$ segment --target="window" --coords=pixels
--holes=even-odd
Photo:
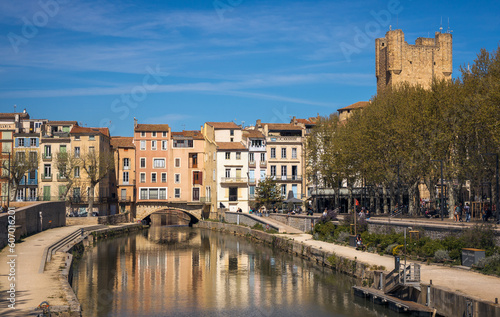
[[[234,138],[232,136],[230,139],[230,142],[234,142]]]
[[[276,157],[276,148],[271,148],[270,155],[271,159],[277,158]]]
[[[80,147],[75,147],[74,150],[74,154],[75,158],[79,158],[80,156]]]
[[[189,156],[190,166],[188,167],[192,168],[196,168],[198,167],[198,163],[197,154],[195,153],[190,153]]]
[[[38,152],[34,151],[30,151],[29,156],[29,161],[33,163],[36,163],[38,166],[37,162],[38,164],[38,158],[37,156]]]
[[[260,156],[260,161],[265,162],[265,153],[261,153]]]
[[[156,168],[165,168],[165,159],[159,159],[155,158],[154,160],[153,158],[153,167]]]
[[[148,200],[148,193],[147,189],[140,189],[140,199],[146,200],[147,198]]]
[[[264,180],[266,177],[266,171],[264,170],[260,170],[260,180]]]
[[[74,140],[79,141],[80,140],[80,136],[79,135],[75,135]]]
[[[167,132],[163,131],[165,132],[162,132],[163,137],[167,137]]]
[[[128,184],[129,182],[129,172],[123,172],[123,184]]]
[[[140,173],[140,181],[141,183],[145,183],[146,181],[146,174],[144,173]]]
[[[236,187],[229,187],[229,201],[238,201],[238,188]]]
[[[226,169],[225,172],[225,176],[226,178],[230,178],[231,173],[231,169]]]
[[[167,150],[168,146],[168,141],[166,140],[162,140],[164,141],[161,141],[162,146],[162,150]]]
[[[287,178],[287,167],[286,165],[282,165],[281,168],[281,176],[283,180],[286,180]]]
[[[193,147],[193,140],[173,140],[173,147],[176,148],[184,148]]]
[[[16,139],[18,140],[18,146],[20,147],[24,147],[25,143],[24,142],[24,138],[20,138]]]
[[[234,130],[230,130],[230,136],[234,136]]]
[[[51,165],[49,164],[45,164],[44,167],[44,178],[51,178]]]
[[[296,159],[297,157],[297,148],[292,148],[292,159]]]
[[[228,160],[230,159],[230,154],[232,153],[228,152],[225,152],[225,159]]]
[[[297,197],[297,190],[298,186],[296,184],[292,184],[292,192],[294,197]]]
[[[130,159],[128,158],[124,158],[123,161],[123,169],[125,170],[129,170],[130,168]]]
[[[200,189],[198,188],[193,188],[192,199],[194,201],[199,201],[200,199]]]
[[[121,189],[120,199],[122,200],[126,200],[127,194],[127,190],[125,189]]]
[[[251,169],[253,170],[249,170],[249,180],[250,182],[254,182],[255,180],[255,170]]]
[[[193,184],[203,185],[202,184],[202,172],[200,171],[194,171],[193,174]]]
[[[89,141],[94,141],[95,140],[95,136],[94,135],[90,135],[89,137]]]
[[[140,142],[140,150],[146,150],[146,141],[142,140]]]
[[[167,173],[162,173],[161,176],[161,181],[162,183],[166,183],[167,181]]]
[[[155,173],[151,173],[151,181],[152,183],[156,183],[156,178],[157,174]]]
[[[154,140],[152,141],[151,142],[151,150],[156,150],[157,148],[157,142],[158,141]]]
[[[249,186],[249,198],[252,199],[255,197],[255,186],[251,185],[253,186]]]
[[[140,166],[141,168],[145,168],[146,166],[146,158],[140,158]]]
[[[67,149],[66,145],[60,145],[59,152],[62,153],[67,153]]]
[[[51,146],[49,145],[45,145],[44,150],[44,158],[51,158]]]
[[[241,159],[241,152],[236,152],[236,159],[239,160]]]
[[[159,199],[164,200],[168,199],[166,197],[166,188],[160,188],[159,191]]]
[[[216,179],[216,173],[214,168],[213,173],[213,181],[217,180]]]
[[[174,191],[174,197],[176,198],[180,198],[181,194],[181,189],[179,188],[175,188]]]
[[[152,132],[152,137],[156,137],[157,135],[157,133],[156,132]]]
[[[180,158],[175,158],[175,167],[180,167],[181,163],[181,162]]]
[[[74,176],[75,178],[79,178],[80,176],[80,167],[76,166],[74,169]]]
[[[158,199],[158,189],[156,188],[153,188],[149,189],[149,199]]]
[[[271,177],[275,177],[276,175],[276,167],[275,165],[271,165],[271,167],[270,171]]]
[[[141,132],[141,137],[146,137],[146,132],[142,131]]]
[[[282,159],[286,159],[287,153],[286,154],[287,150],[286,148],[281,148],[281,157]]]
[[[182,175],[178,174],[175,174],[174,177],[174,181],[175,183],[179,183],[181,182],[181,178],[180,176]]]
[[[30,138],[30,146],[32,147],[36,147],[37,145],[37,139],[35,138]]]
[[[251,142],[251,146],[254,147],[261,147],[263,145],[263,141],[261,140],[252,140]]]
[[[94,153],[95,148],[92,146],[90,146],[89,149],[89,153]]]
[[[254,154],[255,153],[249,153],[249,162],[254,162],[255,161]]]
[[[287,184],[286,186],[286,184],[282,184],[281,187],[281,193],[282,197],[286,197]]]

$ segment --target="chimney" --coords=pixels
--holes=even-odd
[[[261,121],[262,120],[258,119],[256,121],[256,127],[260,127],[261,125]]]
[[[137,124],[137,120],[135,116],[134,119],[134,128],[136,128],[138,123]]]
[[[296,116],[293,116],[292,121],[293,125],[296,125],[297,121],[296,120]]]

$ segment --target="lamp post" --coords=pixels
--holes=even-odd
[[[495,177],[496,179],[496,201],[495,206],[496,212],[497,224],[500,224],[500,206],[499,193],[500,195],[499,186],[499,160],[498,153],[485,153],[484,155],[494,156],[496,161]]]
[[[441,215],[441,220],[444,221],[444,192],[443,173],[443,160],[432,160],[430,161],[436,162],[440,162],[441,174],[441,195],[441,209],[440,207]]]

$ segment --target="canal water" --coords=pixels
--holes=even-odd
[[[280,316],[350,316],[354,317],[387,316],[393,317],[397,314],[352,295],[351,286],[355,284],[351,278],[314,265],[308,261],[251,241],[245,238],[204,229],[158,226],[145,231],[99,242],[96,247],[86,252],[74,266],[73,288],[81,304],[84,316],[251,316],[259,317]]]

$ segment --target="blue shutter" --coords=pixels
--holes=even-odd
[[[39,138],[36,138],[36,147],[39,147]]]
[[[15,138],[15,147],[17,148],[19,145],[19,138]]]

